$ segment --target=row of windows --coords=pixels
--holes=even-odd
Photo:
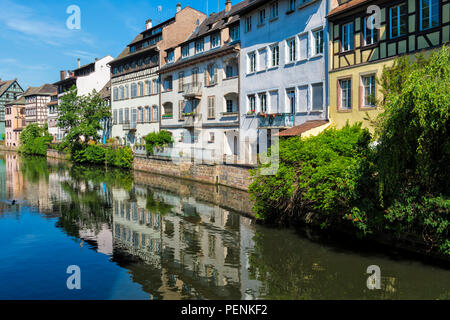
[[[178,103],[178,120],[185,120],[186,115],[193,114],[198,114],[198,100],[191,101],[189,102],[185,100],[180,100]],[[217,114],[216,96],[208,96],[207,99],[207,119],[215,119]],[[232,99],[224,98],[225,104],[223,113],[234,113],[238,112],[237,102]],[[163,117],[165,119],[169,118],[173,118],[173,106],[171,102],[166,102],[163,107],[164,112]]]
[[[147,95],[159,94],[159,82],[158,78],[153,80],[147,80],[143,82],[133,83],[131,85],[125,84],[127,85],[122,85],[113,89],[113,100],[115,101],[122,100],[130,98],[130,87],[131,89],[131,98],[141,97]]]
[[[280,48],[285,50],[284,62],[287,64],[306,59],[309,57],[323,54],[324,48],[324,44],[323,29],[320,29],[302,34],[279,43],[276,43],[249,53],[247,59],[247,73],[251,73],[277,67],[280,65]],[[312,42],[311,50],[309,50],[309,42]]]
[[[370,74],[366,75],[362,75],[360,78],[359,89],[360,94],[359,105],[360,107],[369,108],[375,107],[376,103],[376,79],[375,74]],[[353,98],[352,97],[352,78],[350,77],[348,78],[340,79],[337,84],[338,86],[338,101],[337,105],[339,110],[347,111],[352,109]]]
[[[158,113],[158,106],[147,106],[143,107],[133,108],[129,108],[113,109],[113,124],[129,124],[130,122],[134,124],[139,123],[145,123],[158,122],[159,118]]]
[[[403,3],[390,7],[388,11],[389,27],[389,31],[388,33],[391,40],[406,35],[408,31],[408,8],[406,3]],[[440,21],[439,8],[439,0],[420,0],[419,17],[419,27],[421,31],[439,26]],[[363,46],[371,45],[377,42],[379,36],[378,31],[375,25],[375,16],[368,16],[363,19]],[[354,21],[341,26],[341,51],[344,52],[349,51],[354,49]]]
[[[149,56],[145,58],[141,58],[131,62],[124,63],[124,64],[119,66],[112,69],[112,72],[114,75],[125,71],[131,70],[142,67],[144,65],[148,65],[151,63],[157,63],[159,58],[158,55],[152,55],[154,56]]]
[[[322,111],[324,107],[324,90],[323,83],[318,83],[314,84],[301,86],[297,88],[290,88],[285,90],[285,110],[282,110],[279,104],[279,90],[266,91],[248,95],[247,98],[248,105],[247,106],[247,114],[264,113],[288,113],[293,114],[297,112],[314,111]]]

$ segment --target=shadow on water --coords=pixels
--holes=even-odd
[[[191,182],[145,173],[95,167],[77,166],[42,158],[21,158],[14,154],[3,154],[0,172],[6,182],[0,191],[3,199],[24,199],[14,210],[0,203],[0,232],[3,219],[20,219],[28,206],[38,211],[45,219],[54,218],[56,227],[72,240],[73,247],[82,244],[93,251],[107,256],[103,268],[112,263],[127,271],[128,281],[135,284],[152,299],[450,299],[450,271],[442,266],[429,265],[402,255],[386,253],[383,247],[375,247],[368,243],[357,244],[349,239],[337,240],[305,230],[297,230],[269,228],[257,225],[244,215],[250,213],[251,205],[246,193],[238,190]],[[366,270],[369,265],[379,265],[381,270],[382,290],[369,290],[366,285],[367,277]],[[126,284],[108,287],[109,295],[120,298],[130,293]],[[100,273],[93,281],[105,281]],[[59,251],[54,254],[64,256],[64,252]],[[38,246],[33,250],[44,250]],[[93,296],[102,296],[100,292]]]

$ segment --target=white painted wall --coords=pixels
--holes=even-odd
[[[103,89],[103,87],[107,84],[110,79],[110,68],[107,64],[115,58],[108,55],[103,58],[96,61],[95,64],[95,72],[92,73],[86,76],[78,77],[76,81],[76,84],[79,96],[84,95],[90,94],[94,89],[98,92]]]
[[[260,152],[265,152],[265,144],[268,130],[258,129],[258,117],[246,115],[249,110],[248,95],[256,95],[256,114],[260,111],[260,100],[258,94],[265,92],[267,96],[267,113],[290,113],[286,90],[291,88],[295,90],[296,104],[295,116],[293,118],[293,126],[299,125],[309,120],[327,119],[326,67],[327,61],[327,27],[325,17],[328,11],[328,0],[313,0],[306,4],[301,3],[297,0],[296,9],[293,13],[287,14],[289,0],[280,0],[278,4],[278,17],[271,20],[271,10],[270,3],[260,7],[241,17],[240,35],[241,39],[240,74],[241,83],[240,92],[240,110],[241,124],[240,131],[240,161],[254,163],[256,159],[257,142],[260,142]],[[312,84],[323,83],[323,107],[321,111],[312,111]],[[313,31],[323,29],[323,54],[315,54]],[[288,47],[287,40],[295,38],[296,46],[296,60],[292,63],[288,63]],[[279,65],[274,67],[271,64],[271,47],[275,44],[279,44]],[[256,72],[249,72],[249,53],[256,53]],[[252,16],[252,27],[250,32],[245,31],[245,18]],[[265,24],[258,25],[259,10],[265,9]],[[278,91],[278,102],[271,105],[270,92]],[[265,57],[262,50],[266,50],[267,55]]]

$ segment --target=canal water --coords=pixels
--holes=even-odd
[[[0,153],[0,299],[351,299],[450,299],[450,270],[376,248],[337,243],[315,239],[314,234],[300,234],[292,230],[267,228],[257,225],[249,218],[251,203],[246,193],[228,188],[178,180],[174,178],[121,170],[72,166],[66,163],[39,158],[21,157],[14,153]],[[381,275],[381,290],[367,289],[367,268],[372,265],[380,266]],[[73,272],[67,272],[69,266],[78,266],[80,271],[80,289],[69,290],[66,282],[73,283]]]

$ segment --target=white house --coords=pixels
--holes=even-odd
[[[160,69],[162,87],[161,98],[162,111],[161,128],[172,133],[175,142],[172,151],[172,156],[181,156],[201,160],[219,162],[236,162],[238,154],[239,108],[239,16],[234,13],[246,5],[247,0],[231,7],[231,1],[227,0],[225,10],[216,14],[212,14],[200,24],[189,38],[178,46],[167,49],[167,64]]]
[[[325,17],[330,8],[330,0],[283,0],[273,1],[255,0],[238,12],[241,18],[240,93],[240,162],[255,163],[257,154],[264,153],[271,144],[273,136],[284,135],[301,135],[313,129],[327,126],[327,66],[328,60],[327,45],[327,23]]]

